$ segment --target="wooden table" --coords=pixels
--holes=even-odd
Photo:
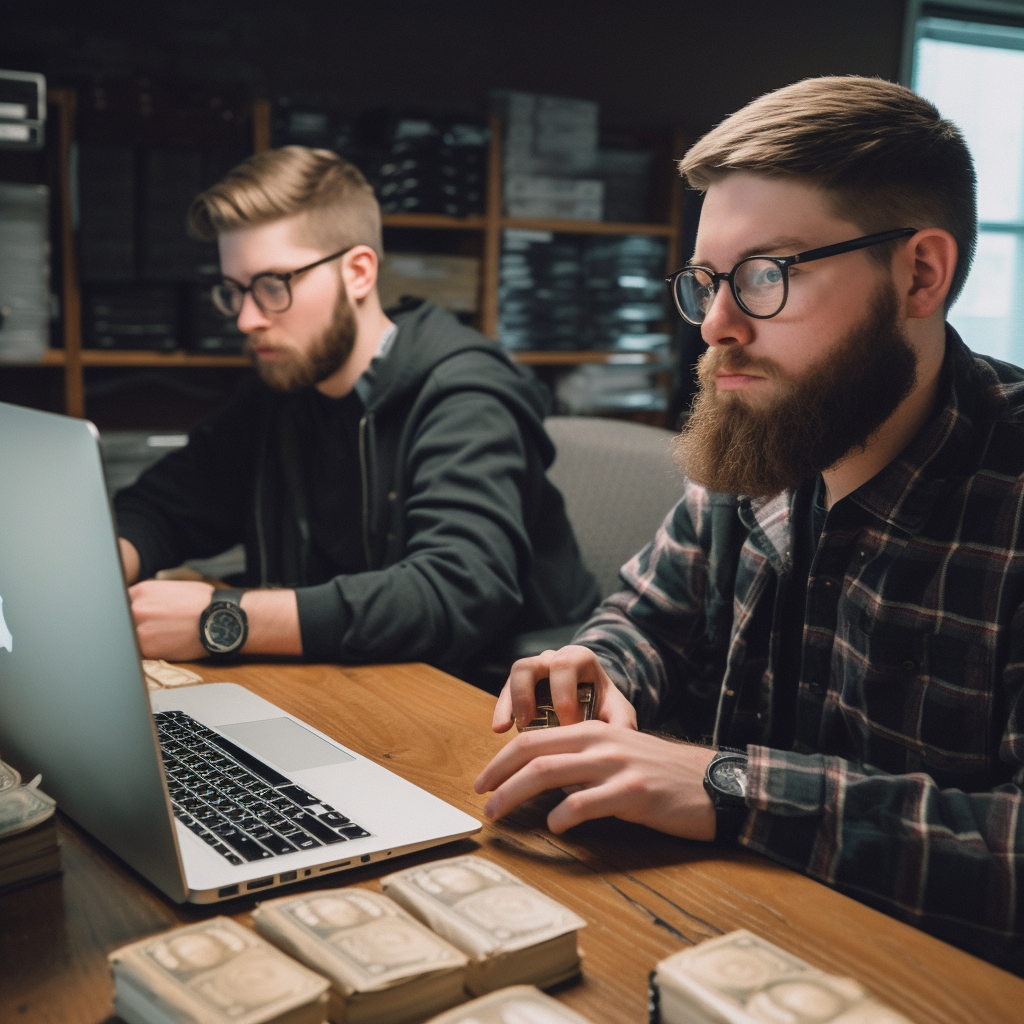
[[[485,828],[477,838],[303,884],[325,888],[355,884],[379,889],[378,877],[400,867],[458,853],[481,852],[581,914],[589,923],[579,937],[584,956],[583,980],[557,991],[557,997],[597,1023],[645,1022],[646,976],[658,960],[693,943],[741,927],[757,932],[824,970],[852,977],[918,1024],[1024,1022],[1024,981],[796,874],[742,851],[723,851],[612,820],[589,823],[563,836],[550,835],[543,825],[549,799]],[[107,951],[178,923],[230,912],[246,923],[254,897],[212,907],[176,906],[66,819],[61,822],[64,875],[0,898],[0,1022],[91,1024],[111,1018],[113,992],[105,958]],[[470,790],[473,777],[507,739],[490,732],[493,697],[423,665],[340,667],[253,664],[226,669],[194,666],[208,680],[235,681],[481,820],[484,801]]]

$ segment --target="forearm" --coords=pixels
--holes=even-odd
[[[295,590],[250,590],[243,593],[241,605],[247,616],[249,627],[249,634],[241,653],[301,656],[303,652]]]

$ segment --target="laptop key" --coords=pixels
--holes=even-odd
[[[360,826],[353,824],[344,826],[339,830],[348,838],[351,839],[355,839],[369,836],[371,834]]]
[[[213,829],[217,836],[249,862],[269,858],[272,854],[257,843],[234,827],[227,825]]]
[[[309,814],[298,814],[292,819],[294,823],[326,844],[336,843],[344,840],[346,837],[340,835]]]
[[[297,804],[303,807],[315,805],[320,803],[319,799],[296,785],[291,784],[278,787],[277,792],[285,796]]]
[[[343,825],[350,824],[350,819],[339,813],[334,811],[330,811],[316,816],[327,825],[332,827],[337,828]]]

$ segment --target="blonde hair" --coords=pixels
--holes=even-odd
[[[951,232],[958,246],[958,261],[946,303],[947,310],[961,290],[973,259],[977,236],[976,178],[970,153],[957,127],[941,117],[934,105],[903,86],[875,78],[839,76],[804,80],[758,97],[715,127],[692,146],[678,165],[691,187],[703,191],[730,173],[742,171],[776,177],[800,177],[823,188],[835,213],[871,233],[902,227],[939,227]],[[867,250],[872,257],[888,265],[897,242]]]
[[[188,233],[201,240],[212,241],[223,232],[259,225],[290,216],[305,214],[304,237],[327,250],[336,250],[359,244],[369,245],[382,258],[383,250],[380,208],[372,189],[356,167],[329,150],[291,145],[255,154],[238,165],[219,182],[203,192],[192,202],[187,219]]]

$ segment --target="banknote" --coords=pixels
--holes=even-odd
[[[259,1024],[288,1014],[288,1018],[319,1022],[324,1018],[329,982],[274,948],[259,936],[226,917],[216,917],[196,924],[171,930],[114,951],[108,956],[118,991],[125,990],[124,1001],[135,1006],[145,996],[170,1019],[208,1024]],[[296,1017],[294,1011],[307,1006],[311,1012]]]
[[[154,689],[169,688],[194,684],[203,682],[203,678],[195,672],[170,664],[164,660],[145,659],[141,662],[148,689]]]
[[[433,929],[474,958],[484,958],[498,952],[508,952],[534,945],[581,929],[587,923],[575,913],[520,880],[503,868],[479,856],[465,855],[426,864],[382,878],[384,892],[423,920]]]
[[[0,793],[6,790],[19,785],[21,781],[21,776],[13,767],[0,760]]]
[[[432,1018],[427,1024],[590,1024],[589,1020],[531,985],[515,985],[493,992]]]
[[[856,981],[822,972],[777,946],[743,929],[705,942],[659,962],[654,979],[661,1024],[698,1024],[705,1021],[720,1024],[776,1024],[784,1020],[803,1024],[910,1024],[906,1018],[871,997]]]
[[[53,815],[55,810],[55,802],[48,796],[37,789],[20,785],[0,791],[0,839],[31,829]]]
[[[357,887],[309,893],[261,903],[252,916],[258,932],[330,979],[347,994],[384,988],[430,972],[463,970],[469,961],[463,953],[431,931],[385,895]]]

